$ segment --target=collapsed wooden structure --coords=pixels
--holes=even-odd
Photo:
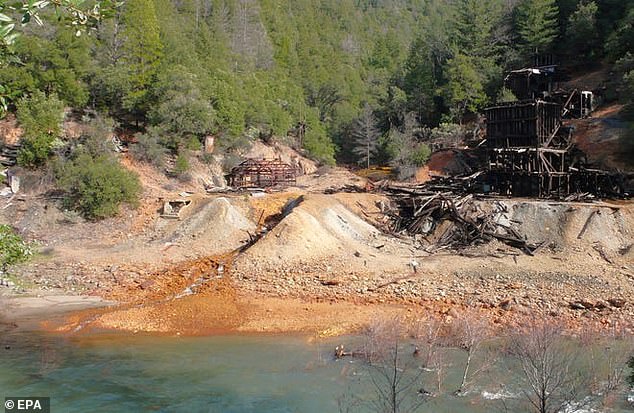
[[[281,186],[290,185],[295,183],[297,173],[296,169],[278,159],[248,159],[232,169],[228,177],[229,185],[233,187],[242,188],[257,187],[261,188],[275,186]]]
[[[504,213],[508,212],[502,203],[496,202],[494,213],[483,211],[474,200],[474,195],[439,189],[430,184],[412,185],[403,185],[387,184],[381,188],[395,204],[396,208],[390,207],[384,212],[391,218],[388,231],[396,234],[419,235],[425,238],[429,243],[428,252],[446,248],[457,249],[482,244],[495,239],[514,248],[518,248],[527,254],[532,255],[544,244],[531,244],[511,226],[499,223],[495,218],[496,213]]]

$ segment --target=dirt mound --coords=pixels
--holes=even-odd
[[[249,232],[254,233],[256,229],[256,224],[250,220],[242,210],[225,197],[194,199],[192,204],[184,213],[183,221],[176,221],[165,219],[159,220],[157,230],[162,231],[165,235],[161,238],[161,242],[175,244],[190,249],[192,253],[212,255],[225,253],[240,247],[249,237]]]
[[[464,153],[457,149],[443,149],[433,153],[426,165],[418,169],[415,175],[416,182],[425,182],[429,180],[431,176],[462,175],[468,174],[472,172],[472,169],[465,158]]]
[[[368,180],[349,171],[348,169],[340,167],[326,167],[322,167],[313,174],[297,177],[297,187],[312,192],[322,192],[327,189],[332,188],[340,188],[349,185],[354,185],[363,188],[367,185]]]
[[[265,260],[282,262],[319,260],[334,255],[346,255],[343,251],[364,251],[379,235],[379,231],[359,217],[339,202],[335,198],[324,195],[310,195],[275,227],[269,234],[250,249],[240,261],[250,261]]]
[[[317,163],[307,158],[303,157],[300,153],[289,147],[280,143],[275,143],[272,145],[268,145],[260,141],[256,141],[251,147],[249,151],[244,155],[246,158],[267,159],[280,159],[284,162],[292,166],[294,166],[304,175],[311,174],[317,171]]]
[[[480,208],[491,211],[497,222],[503,225],[512,227],[530,243],[537,244],[544,242],[549,246],[558,250],[601,247],[609,254],[617,255],[634,242],[634,236],[630,229],[634,224],[634,219],[631,206],[627,204],[621,205],[550,202],[527,200],[504,200],[493,203],[489,201],[480,201]]]

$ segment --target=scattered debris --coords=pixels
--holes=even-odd
[[[15,145],[3,143],[4,144],[0,144],[0,164],[4,166],[9,167],[13,166],[17,164],[17,158],[21,145],[16,143]]]
[[[451,191],[430,190],[429,184],[411,185],[385,185],[383,189],[396,204],[396,208],[386,211],[391,218],[391,227],[387,230],[396,235],[402,234],[411,235],[434,236],[432,249],[449,248],[456,249],[469,246],[481,244],[495,239],[531,255],[544,244],[530,244],[512,227],[497,222],[491,214],[481,210],[473,200],[473,194],[457,194]],[[503,212],[504,206],[499,203],[495,206]]]
[[[161,215],[162,218],[176,219],[180,219],[180,214],[184,208],[191,204],[191,200],[187,199],[178,199],[174,200],[169,200],[163,203],[163,209]]]

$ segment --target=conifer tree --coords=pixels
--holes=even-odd
[[[456,42],[460,51],[473,57],[487,58],[496,53],[496,46],[492,40],[493,34],[496,28],[500,23],[502,15],[502,3],[498,0],[459,0],[455,3],[456,11],[454,21],[456,32]]]
[[[124,41],[122,48],[124,55],[122,59],[129,71],[131,90],[124,98],[124,106],[137,114],[143,113],[145,109],[145,100],[149,87],[157,72],[162,51],[162,45],[159,34],[160,30],[153,0],[130,0],[126,2],[124,11],[122,15]]]
[[[355,145],[353,149],[354,153],[359,156],[359,162],[366,165],[369,169],[372,156],[374,155],[378,146],[378,141],[380,134],[376,126],[376,119],[370,106],[366,104],[361,116],[356,123],[356,128],[353,132],[353,136]]]
[[[573,56],[577,56],[582,59],[590,58],[597,48],[598,34],[596,24],[596,17],[598,10],[598,5],[593,1],[588,2],[580,2],[575,12],[569,17],[566,31],[566,35],[568,43],[568,50]]]
[[[517,7],[516,20],[517,31],[522,45],[526,54],[539,53],[548,51],[556,37],[558,32],[558,8],[556,4],[556,0],[525,0]]]
[[[487,97],[484,90],[482,74],[477,71],[471,57],[462,54],[458,54],[448,62],[447,72],[449,80],[446,86],[447,101],[450,105],[451,114],[454,120],[460,123],[466,112],[475,112],[483,106],[487,101]]]

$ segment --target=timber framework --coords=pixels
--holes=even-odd
[[[230,174],[228,175],[229,183],[232,187],[242,188],[257,187],[261,188],[275,186],[288,186],[296,183],[297,172],[295,168],[283,162],[279,159],[248,159],[232,169]]]
[[[618,174],[591,168],[582,153],[573,146],[572,139],[573,129],[564,124],[564,119],[587,117],[593,109],[593,94],[589,91],[569,91],[558,88],[562,77],[552,59],[540,57],[535,59],[536,66],[510,72],[504,83],[517,97],[518,101],[498,104],[485,110],[487,125],[486,148],[488,165],[484,191],[504,195],[549,198],[563,198],[576,193],[590,193],[601,196],[623,194],[623,189]]]

